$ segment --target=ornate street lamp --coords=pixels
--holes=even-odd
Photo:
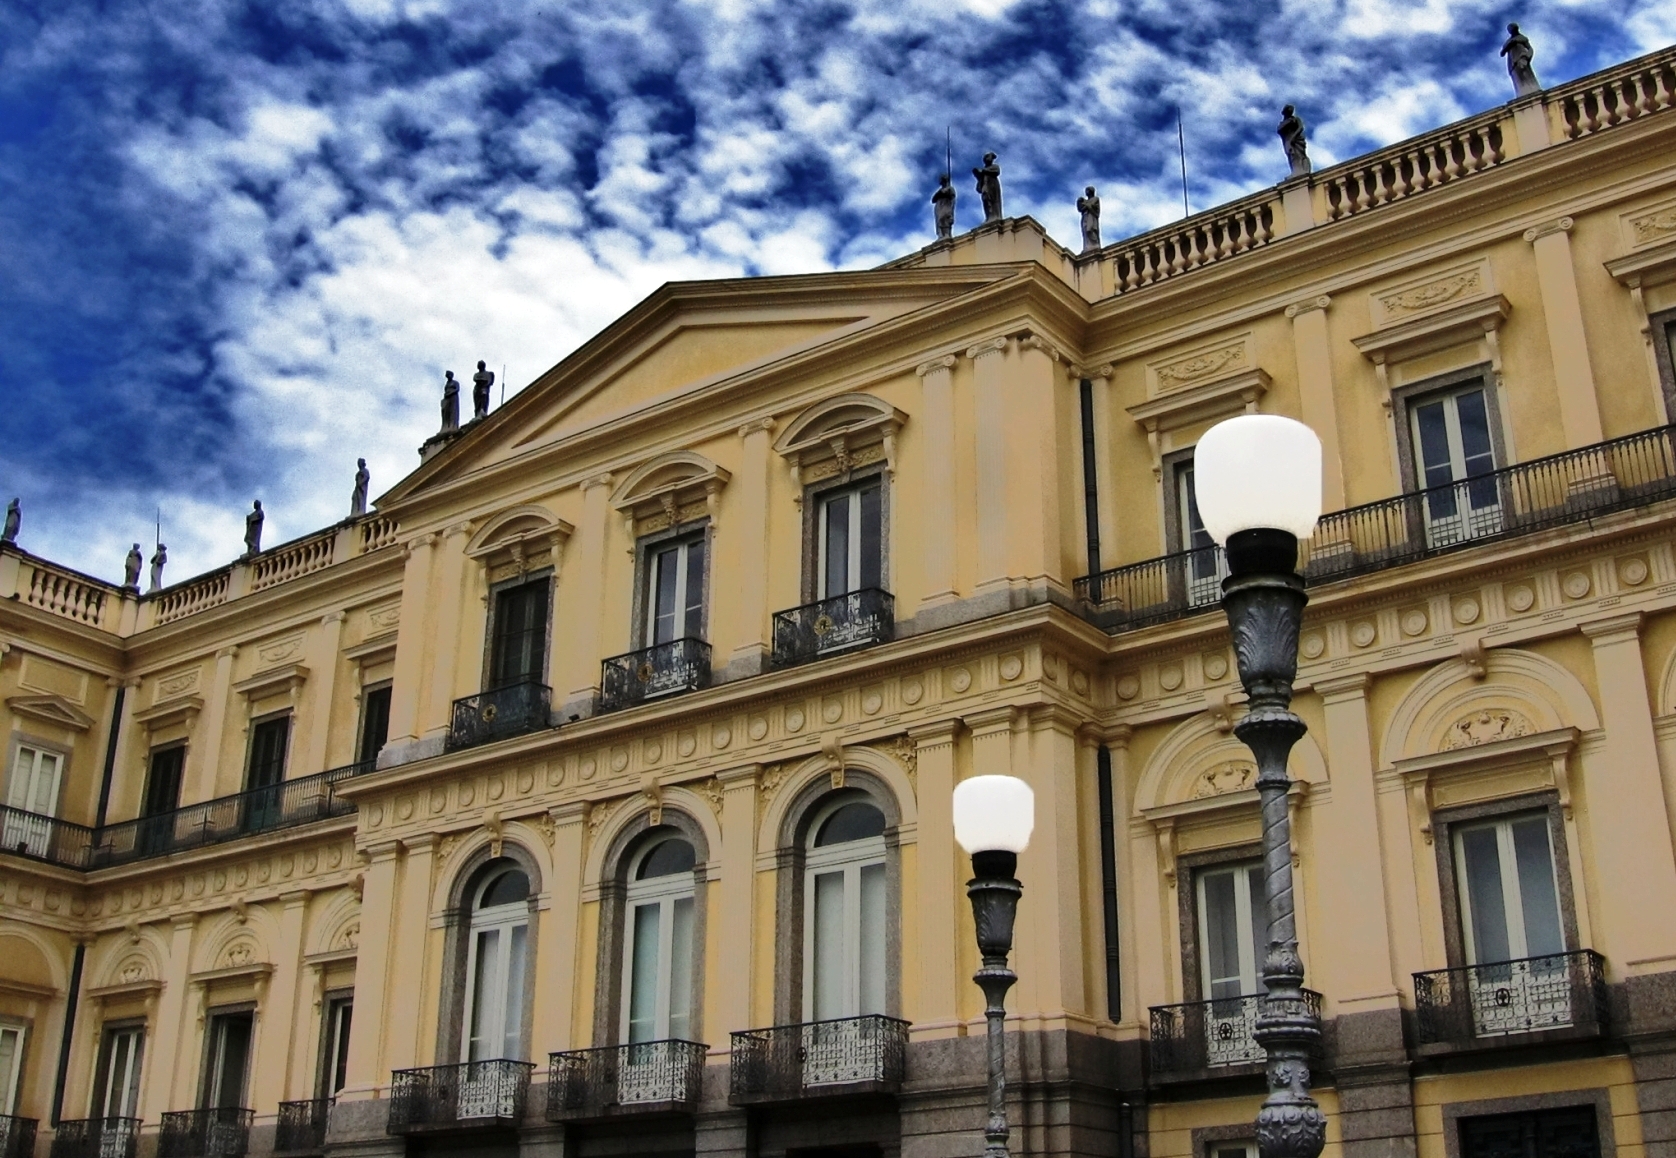
[[[1320,1036],[1320,1022],[1303,989],[1304,967],[1297,950],[1288,807],[1288,754],[1307,726],[1290,708],[1302,612],[1307,598],[1298,568],[1298,542],[1312,533],[1321,508],[1321,445],[1315,433],[1299,422],[1273,415],[1244,415],[1213,426],[1196,444],[1194,468],[1197,505],[1206,531],[1225,549],[1229,574],[1224,581],[1222,605],[1229,621],[1239,674],[1248,697],[1248,712],[1233,729],[1256,757],[1261,808],[1269,941],[1262,972],[1266,991],[1253,1035],[1266,1051],[1269,1092],[1257,1116],[1256,1131],[1261,1158],[1316,1158],[1324,1146],[1325,1118],[1310,1092],[1309,1057]]]
[[[986,999],[988,1084],[988,1118],[985,1134],[984,1158],[1008,1158],[1008,1129],[1005,1110],[1004,996],[1017,977],[1006,964],[1012,943],[1015,912],[1023,888],[1015,876],[1018,854],[1026,847],[1033,828],[1034,794],[1026,782],[1011,776],[985,775],[968,778],[955,787],[953,795],[953,820],[956,838],[972,860],[974,877],[968,883],[982,965],[974,976]]]

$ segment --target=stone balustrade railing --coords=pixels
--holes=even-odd
[[[367,518],[359,524],[360,553],[364,554],[396,543],[398,527],[396,520],[383,516],[374,515]]]
[[[20,562],[16,592],[24,603],[52,614],[95,627],[103,627],[108,607],[117,602],[116,591],[101,581],[32,557]]]
[[[1671,107],[1676,101],[1676,49],[1667,49],[1600,73],[1546,91],[1544,98],[1554,139],[1576,139]]]
[[[1454,182],[1501,164],[1509,155],[1503,125],[1507,117],[1506,109],[1498,109],[1319,172],[1313,178],[1317,220],[1335,221]]]
[[[1266,245],[1277,235],[1278,193],[1272,189],[1105,248],[1101,254],[1101,262],[1109,264],[1111,292],[1118,295]]]
[[[219,605],[227,600],[230,587],[231,573],[230,566],[197,578],[185,584],[165,589],[154,597],[151,608],[153,625],[161,625]]]
[[[327,567],[333,563],[337,536],[335,530],[328,531],[278,547],[251,560],[248,590],[253,592],[265,589]]]

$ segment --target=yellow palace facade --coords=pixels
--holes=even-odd
[[[0,558],[0,1148],[6,1157],[428,1154],[934,1156],[977,1154],[983,1121],[982,999],[949,794],[965,776],[1008,771],[1036,791],[1007,1023],[1014,1152],[1135,1158],[1247,1158],[1262,1083],[1254,1023],[1262,904],[1253,765],[1230,730],[1244,708],[1217,599],[1221,560],[1196,521],[1192,447],[1209,424],[1252,410],[1302,418],[1324,441],[1326,515],[1309,544],[1292,805],[1301,948],[1326,1028],[1315,1076],[1333,1158],[1635,1158],[1676,1153],[1676,248],[1676,53],[1662,51],[1096,251],[1073,255],[1028,218],[1002,219],[873,271],[667,285],[490,415],[428,441],[419,466],[364,515],[147,595],[77,574],[8,541]]]

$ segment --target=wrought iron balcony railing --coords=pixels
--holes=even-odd
[[[1324,515],[1299,553],[1307,583],[1326,583],[1492,541],[1529,534],[1676,496],[1676,426],[1665,426],[1483,474],[1468,479]],[[1225,569],[1220,548],[1212,546],[1181,552],[1079,578],[1073,586],[1094,620],[1109,630],[1131,629],[1217,608]]]
[[[7,807],[0,807],[0,850],[83,870],[123,864],[352,813],[356,806],[337,796],[336,786],[344,780],[374,769],[374,762],[367,761],[184,807],[173,811],[94,828]]]
[[[400,1134],[427,1130],[510,1127],[523,1119],[533,1064],[505,1059],[497,1059],[405,1070],[393,1071],[387,1133]]]
[[[1149,1065],[1153,1081],[1181,1081],[1259,1070],[1264,1064],[1266,1054],[1253,1035],[1263,998],[1258,994],[1150,1008]],[[1315,1013],[1319,1017],[1321,997],[1312,990],[1303,990]]]
[[[123,1117],[61,1120],[55,1129],[49,1158],[134,1158],[141,1123],[139,1118]]]
[[[1508,1044],[1509,1036],[1569,1030],[1568,1036],[1593,1036],[1605,1031],[1609,1014],[1603,957],[1589,949],[1560,954],[1414,974],[1419,1046],[1466,1048]]]
[[[858,648],[892,640],[894,625],[894,601],[890,593],[877,588],[866,588],[776,613],[773,617],[773,667],[787,667]]]
[[[186,1111],[166,1112],[162,1114],[157,1154],[159,1158],[243,1158],[247,1151],[253,1111],[247,1108],[217,1107]]]
[[[0,1114],[0,1158],[34,1158],[38,1120]]]
[[[733,1032],[730,1072],[730,1101],[736,1104],[794,1099],[806,1096],[895,1090],[903,1081],[909,1022],[880,1015],[867,1016]]]
[[[607,712],[637,705],[652,700],[709,686],[711,671],[711,648],[703,640],[686,637],[603,660],[600,711]]]
[[[463,749],[551,727],[550,687],[531,681],[523,681],[454,701],[451,724],[446,746],[451,750]]]
[[[682,1040],[663,1040],[551,1053],[546,1115],[549,1121],[577,1121],[637,1112],[693,1111],[699,1099],[708,1045]]]
[[[274,1149],[275,1154],[318,1154],[323,1152],[331,1109],[335,1098],[318,1098],[309,1100],[285,1101],[278,1103]]]

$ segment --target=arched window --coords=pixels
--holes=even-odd
[[[853,793],[835,799],[819,812],[810,826],[804,876],[804,1017],[811,1022],[887,1013],[886,927],[887,907],[885,817],[878,807],[859,794]]]
[[[523,1015],[529,928],[530,879],[520,867],[503,862],[492,867],[469,896],[469,932],[465,1021],[466,1028],[460,1059],[467,1062],[499,1059],[524,1060],[525,1051]]]
[[[695,896],[693,871],[697,856],[691,842],[672,834],[649,845],[631,862],[625,900],[627,950],[623,967],[622,1040],[629,1044],[670,1039],[691,1040]]]

